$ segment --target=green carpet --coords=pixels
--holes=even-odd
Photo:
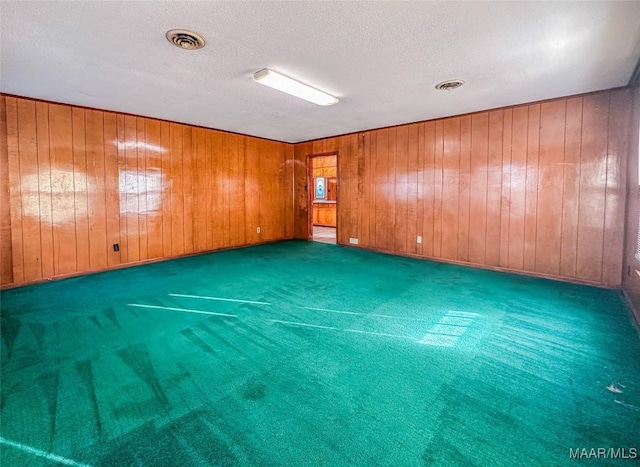
[[[1,465],[178,465],[390,465],[575,465],[570,448],[638,448],[640,429],[640,338],[619,292],[307,242],[286,242],[169,261],[5,291],[1,293]],[[243,300],[255,303],[194,298],[183,295]]]

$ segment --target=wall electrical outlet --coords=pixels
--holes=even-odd
[[[416,244],[421,244],[422,242],[422,238],[421,236],[417,236],[416,242],[418,243]]]
[[[118,252],[119,250],[119,244],[117,243],[115,244],[113,244],[113,250],[114,252]]]
[[[356,238],[349,238],[349,243],[355,245],[357,245],[359,242],[360,241]]]
[[[258,234],[261,232],[261,228],[259,227],[258,228],[257,226],[256,231]]]

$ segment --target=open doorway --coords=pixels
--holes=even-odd
[[[308,188],[309,216],[309,240],[333,244],[337,244],[337,213],[338,197],[337,154],[313,155],[309,156],[308,164],[309,172]]]

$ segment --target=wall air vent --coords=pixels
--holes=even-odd
[[[448,80],[438,83],[435,87],[437,90],[448,91],[458,88],[464,84],[465,83],[463,80],[455,79],[451,79],[453,80]]]
[[[204,39],[199,35],[191,31],[179,29],[172,29],[167,32],[166,35],[167,40],[176,46],[186,50],[195,50],[203,48],[205,45]]]

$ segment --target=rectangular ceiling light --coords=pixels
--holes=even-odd
[[[337,98],[326,93],[318,90],[300,82],[269,69],[262,69],[254,74],[254,80],[259,83],[306,100],[316,104],[325,106],[332,105],[338,102]]]

